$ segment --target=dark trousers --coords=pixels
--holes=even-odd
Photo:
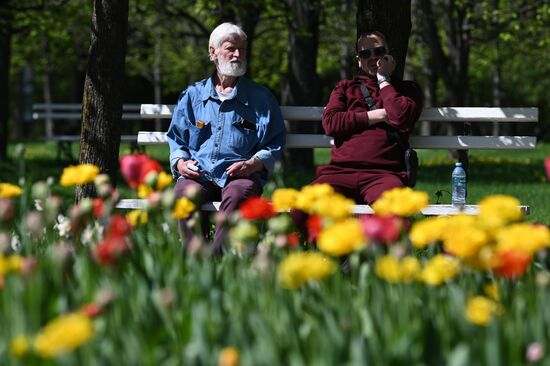
[[[341,167],[332,165],[318,167],[316,177],[309,185],[326,183],[332,186],[336,192],[340,193],[360,204],[372,204],[381,196],[384,191],[396,188],[405,187],[406,172],[394,172],[382,170],[362,170],[358,169]],[[309,215],[301,210],[291,210],[291,216],[296,227],[304,240],[308,239],[308,232],[306,223]]]
[[[212,182],[199,182],[192,180],[179,178],[175,186],[174,191],[177,198],[185,197],[188,192],[194,191],[198,191],[198,203],[201,204],[205,202],[217,201],[221,201],[220,208],[220,212],[227,214],[237,210],[242,202],[248,198],[254,196],[259,196],[262,192],[262,187],[258,182],[250,178],[240,178],[228,180],[225,187],[221,188]],[[214,238],[214,252],[217,254],[223,254],[223,244],[226,238],[226,228],[224,224],[216,226]],[[187,226],[187,220],[183,219],[179,221],[180,234],[183,240],[188,244],[193,237],[194,231]],[[209,232],[209,220],[204,211],[201,215],[201,222],[203,235]]]

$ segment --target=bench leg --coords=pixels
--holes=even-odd
[[[458,150],[458,161],[462,163],[462,166],[466,173],[468,172],[469,162],[468,154],[468,150]]]

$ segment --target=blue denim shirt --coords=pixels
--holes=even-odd
[[[202,174],[201,181],[212,181],[223,188],[228,178],[226,170],[233,162],[251,159],[254,155],[262,161],[264,169],[253,175],[263,186],[273,171],[275,162],[281,159],[283,147],[286,141],[286,135],[284,123],[278,103],[268,89],[244,77],[238,79],[232,98],[220,102],[211,77],[190,86],[182,92],[177,103],[167,135],[170,151],[170,165],[175,178],[180,177],[176,167],[178,159],[192,159],[197,161]]]

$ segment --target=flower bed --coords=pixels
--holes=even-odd
[[[255,198],[244,203],[236,214],[217,218],[231,227],[226,256],[215,258],[206,242],[181,243],[175,220],[186,217],[195,230],[200,230],[200,213],[191,199],[175,200],[170,187],[171,180],[158,163],[143,154],[121,158],[121,171],[138,196],[148,198],[146,210],[126,213],[115,211],[118,193],[96,167],[85,165],[66,168],[59,181],[67,186],[94,182],[99,197],[71,205],[52,195],[50,185],[40,181],[28,188],[0,182],[0,340],[0,358],[7,364],[38,364],[52,360],[61,364],[211,364],[235,365],[324,364],[505,364],[548,363],[550,316],[546,310],[550,280],[546,255],[550,240],[549,227],[525,222],[513,196],[491,196],[481,201],[480,215],[426,218],[417,215],[428,202],[426,194],[406,189],[389,191],[373,206],[376,216],[351,217],[351,202],[325,185],[276,190],[271,199]],[[286,211],[295,208],[309,213],[307,239],[301,241]]]

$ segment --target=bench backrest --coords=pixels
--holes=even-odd
[[[419,120],[437,123],[459,122],[463,123],[478,122],[515,123],[538,122],[538,108],[496,108],[474,107],[442,107],[438,108],[425,108]],[[476,149],[534,149],[536,145],[536,136],[475,136],[463,135],[461,136],[411,136],[410,140],[411,146],[417,149],[461,149],[465,150]],[[324,107],[304,106],[282,106],[281,109],[284,119],[290,122],[297,123],[317,122],[321,121]],[[332,138],[321,134],[287,134],[287,148],[305,148],[332,147]],[[142,104],[140,113],[142,118],[146,119],[171,118],[175,105]],[[167,142],[165,132],[140,131],[138,135],[138,144],[143,145],[165,144]]]
[[[81,120],[81,114],[82,108],[81,104],[67,103],[51,103],[53,104],[37,103],[39,104],[33,104],[32,110],[33,108],[32,119],[34,120],[45,119],[49,119],[56,120],[54,119],[73,120]],[[140,113],[141,104],[123,104],[123,112],[122,119],[127,120],[140,120],[142,117]]]

